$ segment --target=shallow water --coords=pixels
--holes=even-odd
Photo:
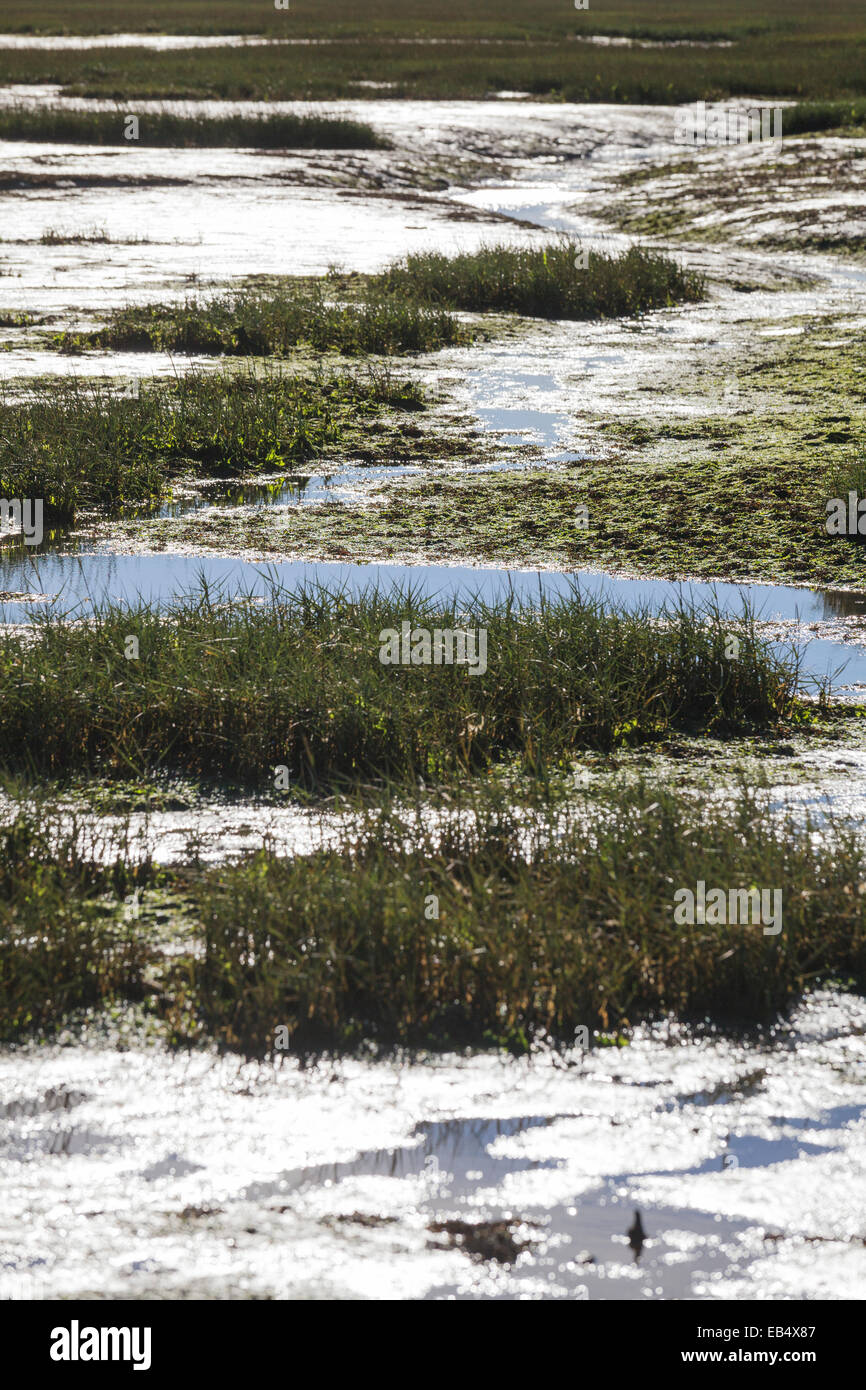
[[[3,1184],[1,1296],[30,1297],[37,1283],[48,1297],[618,1298],[834,1298],[866,1296],[866,1069],[866,1002],[847,995],[813,997],[767,1041],[747,1044],[695,1037],[665,1025],[641,1031],[630,1047],[571,1054],[568,1067],[542,1054],[529,1061],[496,1056],[440,1057],[415,1065],[347,1061],[301,1071],[294,1063],[251,1065],[200,1054],[174,1056],[157,1046],[118,1050],[97,1044],[0,1051],[0,1077],[6,1120],[0,1145]],[[531,1242],[512,1266],[471,1257],[428,1229],[431,1222],[457,1218],[468,1222],[508,1220],[516,1240]],[[649,1240],[636,1263],[625,1236],[637,1207]]]
[[[613,46],[668,49],[681,47],[700,48],[728,48],[733,46],[733,41],[727,40],[661,39],[657,40],[605,35],[574,35],[576,41],[601,46]]]
[[[248,47],[281,45],[286,43],[308,45],[323,40],[286,39],[249,35],[172,35],[133,33],[126,34],[106,33],[80,36],[64,35],[39,36],[28,34],[0,34],[0,49],[14,49],[44,51],[78,51],[108,48],[139,48],[162,51],[202,49],[226,47]]]
[[[369,487],[422,473],[423,469],[412,465],[391,465],[382,467],[362,466],[341,469],[330,472],[296,474],[257,483],[219,484],[201,487],[199,491],[166,502],[159,507],[156,514],[160,517],[177,517],[226,508],[249,510],[287,506],[310,506],[332,501],[357,502],[363,499]]]
[[[155,554],[117,555],[83,550],[79,553],[7,554],[0,562],[0,590],[7,593],[47,596],[64,612],[80,617],[92,605],[108,601],[134,605],[139,599],[158,606],[167,606],[181,593],[195,591],[201,578],[234,591],[266,596],[275,582],[290,591],[304,585],[323,585],[355,592],[371,587],[412,586],[424,594],[493,602],[512,593],[526,601],[545,596],[568,595],[576,587],[583,596],[632,611],[658,611],[679,605],[717,605],[721,613],[740,618],[747,602],[762,621],[782,620],[802,626],[835,618],[841,604],[854,614],[866,612],[866,595],[847,595],[782,585],[682,582],[620,577],[586,568],[569,572],[439,565],[361,564],[337,562],[293,561],[258,563],[225,556]],[[845,663],[834,684],[852,688],[866,681],[866,647],[817,637],[798,644],[805,682],[826,677]],[[32,619],[32,603],[15,597],[2,602],[0,622],[26,623]]]
[[[361,100],[311,103],[133,103],[145,123],[148,110],[177,109],[200,114],[277,111],[345,115],[368,122],[394,140],[394,151],[337,151],[165,150],[127,145],[109,149],[12,142],[0,143],[6,175],[21,181],[14,194],[5,194],[0,284],[0,309],[26,306],[37,313],[87,312],[129,302],[143,302],[234,278],[240,265],[246,274],[284,274],[288,248],[294,274],[322,274],[333,264],[360,271],[377,271],[398,255],[425,249],[473,249],[492,239],[523,244],[540,233],[502,220],[497,211],[524,217],[542,226],[560,226],[611,239],[584,208],[577,216],[567,208],[615,172],[645,158],[664,159],[682,150],[674,142],[675,108],[547,105],[530,102],[419,102]],[[470,189],[454,182],[441,194],[407,183],[407,176],[445,160],[460,164],[472,159],[477,177]],[[39,236],[59,223],[72,232],[103,226],[116,239],[147,235],[150,245],[42,246]],[[63,98],[55,87],[0,89],[0,102],[37,102],[117,110],[115,103]],[[485,174],[495,172],[501,187],[487,190]],[[14,375],[14,362],[0,359],[3,375]],[[252,194],[256,217],[248,216]]]

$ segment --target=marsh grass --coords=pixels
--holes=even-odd
[[[364,123],[344,118],[276,113],[259,116],[239,115],[194,115],[165,111],[140,113],[137,139],[128,141],[125,136],[127,109],[119,106],[114,110],[81,110],[17,104],[0,108],[0,140],[93,145],[117,145],[129,147],[215,147],[273,149],[388,149],[391,143]]]
[[[783,113],[783,128],[785,135],[849,130],[860,131],[866,126],[866,100],[848,101],[802,102],[785,109]]]
[[[395,381],[388,371],[297,376],[277,371],[208,372],[192,370],[167,380],[143,381],[131,390],[111,383],[71,378],[0,402],[0,497],[43,497],[46,519],[70,524],[81,509],[109,511],[156,501],[170,478],[178,473],[215,477],[283,468],[337,445],[346,429],[384,407],[418,409],[417,390]]]
[[[118,915],[118,904],[131,884],[129,871],[120,857],[109,867],[99,867],[81,851],[79,828],[69,817],[61,818],[47,806],[27,809],[13,801],[4,807],[0,821],[0,1039],[7,1040],[36,1029],[51,1030],[74,1009],[103,1005],[116,998],[140,999],[144,992],[144,974],[151,952],[132,927]]]
[[[195,892],[207,953],[191,967],[207,1031],[225,1045],[256,1056],[273,1052],[277,1027],[289,1027],[292,1051],[342,1050],[371,1042],[425,1047],[506,1046],[519,1053],[544,1038],[569,1045],[578,1027],[616,1031],[671,1012],[684,1019],[738,1024],[771,1021],[810,985],[831,977],[866,988],[866,899],[861,895],[862,851],[853,833],[837,827],[829,842],[812,839],[807,828],[772,821],[748,787],[730,804],[706,812],[667,789],[637,787],[614,792],[607,801],[587,807],[521,809],[501,790],[454,797],[437,814],[384,806],[338,848],[287,861],[262,853],[244,863],[208,873]],[[710,887],[782,889],[782,932],[765,936],[760,924],[678,926],[673,919],[673,894],[702,880]],[[431,894],[436,896],[438,917],[424,915]]]
[[[104,226],[94,226],[90,228],[78,230],[72,228],[48,227],[40,234],[40,244],[54,246],[75,244],[124,245],[138,245],[151,244],[147,237],[113,237]]]
[[[360,83],[388,82],[388,96],[436,99],[485,98],[503,89],[526,91],[541,98],[575,101],[670,103],[741,96],[834,98],[864,93],[862,0],[834,0],[832,7],[764,0],[759,16],[752,0],[728,0],[710,12],[704,0],[613,0],[580,13],[562,0],[481,0],[469,10],[455,0],[373,0],[361,11],[346,0],[291,0],[291,34],[337,40],[321,46],[160,52],[132,49],[85,52],[0,51],[0,83],[71,83],[76,94],[117,98],[215,97],[264,100],[378,97],[381,93]],[[181,32],[286,33],[286,14],[267,6],[211,3],[206,7],[188,0],[186,4],[137,6],[135,28]],[[130,24],[103,0],[77,0],[74,11],[60,0],[42,0],[26,6],[18,1],[4,5],[4,26],[57,32],[110,30]],[[662,40],[734,40],[732,48],[604,48],[570,41],[577,36],[597,33]],[[446,40],[447,48],[423,40]]]
[[[533,316],[580,319],[628,315],[704,297],[704,278],[682,269],[665,255],[635,247],[616,255],[589,251],[587,269],[578,268],[579,243],[565,237],[545,247],[517,249],[500,245],[454,256],[437,253],[414,254],[354,289],[354,298],[338,300],[329,282],[283,280],[268,287],[243,289],[175,305],[132,306],[114,312],[105,327],[85,335],[64,333],[55,342],[61,350],[73,351],[92,346],[125,351],[165,351],[194,354],[283,356],[302,343],[319,352],[334,350],[347,355],[417,353],[469,341],[472,333],[455,318],[450,310],[513,312]]]
[[[93,346],[125,351],[167,351],[177,353],[241,356],[285,356],[302,343],[321,353],[333,350],[346,355],[418,353],[468,340],[468,333],[449,312],[437,306],[424,306],[367,286],[359,302],[334,302],[322,284],[285,281],[270,287],[232,291],[175,305],[134,306],[115,311],[105,328],[86,335],[63,334],[56,342],[61,349],[72,350]]]
[[[438,603],[408,589],[348,591],[316,587],[286,590],[273,581],[267,594],[254,598],[205,585],[167,611],[87,603],[81,623],[69,623],[54,604],[33,613],[34,638],[0,630],[0,766],[60,776],[79,771],[138,777],[157,770],[230,779],[269,794],[274,790],[274,767],[286,766],[294,789],[319,791],[374,781],[434,782],[514,758],[529,775],[545,778],[577,748],[607,748],[657,738],[677,728],[726,732],[753,726],[771,727],[792,713],[797,667],[758,639],[749,614],[734,622],[711,609],[672,608],[664,621],[613,611],[574,592],[557,600]],[[414,628],[487,629],[488,669],[472,676],[465,665],[382,665],[382,632],[405,623]],[[138,637],[140,659],[124,659],[128,635]],[[724,657],[731,633],[741,640],[738,660]]]
[[[431,251],[411,254],[384,273],[379,282],[384,292],[464,310],[513,312],[529,316],[563,319],[588,319],[633,315],[680,302],[693,302],[705,296],[704,277],[684,270],[667,256],[635,246],[619,254],[589,251],[585,270],[579,262],[580,244],[567,236],[543,247],[516,248],[500,244],[453,256]]]
[[[143,1000],[175,1043],[209,1042],[253,1056],[275,1055],[276,1028],[289,1028],[289,1049],[299,1055],[385,1048],[507,1047],[516,1054],[545,1043],[570,1046],[579,1027],[607,1035],[665,1015],[726,1028],[773,1022],[810,987],[835,984],[866,990],[866,905],[862,843],[851,826],[829,824],[816,837],[809,826],[770,817],[763,792],[750,784],[707,808],[684,792],[632,782],[570,797],[546,788],[519,790],[510,779],[487,779],[416,797],[397,787],[336,803],[345,814],[342,833],[331,847],[288,859],[264,849],[239,861],[204,869],[192,862],[159,872],[184,938],[152,934],[127,912],[130,889],[151,884],[151,867],[88,861],[75,830],[47,804],[6,807],[0,827],[0,1037],[5,1041],[51,1031],[79,1009]],[[673,918],[674,893],[702,881],[714,888],[782,890],[781,932],[765,936],[761,923],[677,925]]]

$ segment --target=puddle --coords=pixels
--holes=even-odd
[[[343,836],[358,823],[353,813],[329,813],[320,809],[308,810],[294,803],[280,804],[253,801],[200,803],[184,810],[156,811],[132,811],[125,814],[105,813],[87,816],[80,805],[58,801],[51,831],[59,845],[73,838],[80,856],[92,862],[110,866],[120,857],[128,865],[142,864],[149,860],[160,866],[197,862],[203,865],[216,865],[260,851],[265,845],[274,855],[289,856],[307,855],[321,848],[338,847]],[[0,796],[0,806],[5,812],[13,808]]]
[[[489,1055],[432,1058],[419,1065],[346,1061],[300,1069],[293,1063],[254,1065],[203,1054],[173,1055],[156,1046],[71,1045],[0,1051],[1,1088],[12,1106],[0,1145],[7,1240],[0,1265],[0,1296],[22,1297],[37,1279],[48,1297],[581,1298],[845,1298],[866,1296],[866,1228],[858,1216],[866,1201],[866,1001],[827,993],[811,998],[764,1042],[732,1043],[661,1024],[639,1032],[630,1047],[571,1055],[569,1067],[541,1054],[529,1061]],[[514,1264],[472,1256],[433,1226],[503,1222],[521,1249]],[[638,1209],[648,1240],[636,1262],[626,1234]],[[44,1104],[47,1095],[74,1095],[72,1108]]]
[[[126,34],[98,34],[82,36],[38,36],[27,34],[0,34],[0,49],[50,51],[76,51],[119,48],[139,48],[160,51],[185,50],[233,47],[279,46],[289,44],[309,45],[329,41],[325,40],[280,39],[251,35],[171,35],[130,33]]]
[[[175,518],[223,508],[239,508],[254,510],[274,507],[319,505],[326,502],[358,503],[363,500],[369,487],[411,476],[417,476],[425,471],[416,465],[394,465],[379,467],[359,466],[329,473],[296,474],[256,483],[204,486],[199,491],[163,503],[155,514],[162,518]]]
[[[597,35],[574,35],[574,41],[592,44],[597,46],[630,47],[664,49],[685,47],[692,48],[729,48],[734,46],[733,41],[729,40],[663,39],[656,40],[621,36]]]
[[[477,369],[472,373],[468,383],[472,398],[472,409],[482,427],[507,442],[530,443],[542,447],[548,460],[563,462],[574,461],[587,456],[563,449],[563,437],[569,437],[573,429],[573,423],[566,413],[552,404],[561,398],[561,387],[554,376],[509,370],[507,362],[493,353],[485,353],[485,361],[493,364],[494,369]],[[547,405],[553,408],[541,409],[513,405],[516,396],[525,401]]]
[[[773,786],[768,791],[768,804],[772,813],[778,816],[790,816],[802,823],[807,817],[816,834],[832,823],[846,822],[861,829],[866,825],[866,753],[861,749],[846,747],[804,753],[799,761],[808,770],[813,768],[818,780]],[[861,690],[860,699],[866,698],[866,690]]]
[[[840,640],[804,636],[799,629],[833,618],[841,606],[860,614],[866,609],[866,595],[846,595],[781,585],[686,582],[626,578],[586,569],[568,572],[437,565],[366,564],[306,561],[257,563],[226,556],[154,554],[118,555],[76,547],[70,542],[71,553],[4,554],[0,562],[0,591],[11,596],[0,605],[0,622],[25,624],[32,619],[32,595],[55,602],[60,610],[74,616],[86,615],[89,606],[107,601],[133,605],[139,600],[165,607],[179,594],[197,589],[200,579],[233,592],[266,595],[275,582],[289,590],[306,585],[324,585],[357,593],[369,587],[411,586],[424,594],[494,602],[510,593],[528,602],[540,596],[568,595],[576,587],[586,597],[631,611],[657,612],[682,602],[696,605],[715,604],[726,616],[740,617],[747,601],[761,621],[796,624],[804,689],[838,670],[833,686],[847,687],[852,698],[863,698],[857,686],[866,684],[866,648]]]

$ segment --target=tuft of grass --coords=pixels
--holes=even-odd
[[[258,1057],[274,1051],[276,1028],[287,1027],[293,1051],[345,1050],[365,1043],[430,1047],[503,1046],[519,1052],[542,1040],[571,1044],[577,1028],[620,1030],[672,1012],[683,1019],[739,1024],[771,1021],[818,978],[837,977],[866,988],[866,900],[859,891],[863,852],[853,832],[837,828],[828,841],[811,837],[808,828],[774,821],[749,787],[730,803],[703,814],[691,801],[664,788],[636,787],[615,792],[588,817],[585,806],[517,808],[510,792],[477,791],[430,811],[380,807],[337,848],[290,860],[266,854],[206,874],[194,892],[207,950],[191,966],[205,1028],[224,1045]],[[676,889],[695,889],[699,879],[709,888],[782,890],[782,931],[765,936],[761,923],[678,925],[672,916]],[[433,894],[438,915],[424,911]]]
[[[190,371],[171,379],[139,383],[134,395],[112,383],[71,378],[0,402],[0,497],[42,497],[47,520],[71,524],[80,510],[116,511],[122,507],[156,502],[170,477],[182,473],[213,477],[287,467],[338,443],[346,427],[384,406],[417,407],[417,394],[385,374],[300,377],[272,370],[263,373]]]
[[[705,296],[704,277],[684,270],[666,255],[633,247],[619,254],[588,251],[586,268],[582,268],[580,245],[568,237],[542,247],[518,248],[497,244],[454,256],[433,252],[411,254],[379,277],[384,292],[464,310],[514,312],[529,316],[565,319],[603,318],[637,314],[680,302],[693,302]]]
[[[861,131],[866,125],[866,100],[802,102],[785,109],[783,113],[783,128],[785,135],[831,131]]]
[[[343,118],[279,113],[260,115],[193,115],[164,111],[140,113],[137,138],[125,138],[127,109],[101,110],[37,107],[15,104],[0,108],[0,140],[69,144],[177,147],[217,147],[271,149],[390,149],[390,142],[366,123]]]
[[[140,777],[157,769],[228,778],[270,794],[277,766],[286,766],[293,788],[319,790],[379,780],[430,782],[515,759],[529,774],[544,778],[577,748],[608,748],[657,738],[676,728],[723,732],[776,724],[790,714],[796,691],[797,667],[758,638],[749,613],[735,623],[710,608],[671,608],[662,621],[608,609],[574,591],[564,597],[528,605],[512,597],[493,603],[443,604],[404,589],[382,592],[372,586],[357,594],[320,587],[285,590],[275,583],[257,600],[202,584],[200,589],[163,612],[151,606],[86,605],[86,622],[70,623],[54,604],[36,613],[30,633],[0,628],[0,765],[62,777],[78,770]],[[471,675],[466,664],[388,665],[379,660],[387,629],[404,630],[486,630],[487,670]],[[138,637],[139,660],[125,659],[128,636]],[[732,633],[741,641],[738,660],[724,656]]]
[[[144,976],[152,952],[118,916],[117,905],[129,887],[129,873],[120,857],[107,869],[96,865],[81,852],[76,824],[45,811],[28,812],[13,803],[0,825],[0,1040],[6,1041],[34,1029],[53,1029],[71,1010],[105,1004],[116,998],[141,999],[145,991]]]
[[[149,244],[149,239],[140,237],[112,237],[105,226],[94,226],[90,228],[80,230],[51,227],[44,229],[39,238],[41,244],[53,246],[76,244],[112,244],[135,245]]]
[[[286,281],[266,289],[242,289],[174,305],[133,306],[114,312],[105,328],[86,335],[63,334],[57,345],[66,350],[94,346],[124,351],[167,351],[179,353],[244,356],[284,356],[301,343],[321,352],[335,350],[345,355],[414,353],[429,351],[465,340],[468,335],[453,316],[442,308],[418,305],[368,286],[359,302],[337,302],[327,298],[322,284]]]

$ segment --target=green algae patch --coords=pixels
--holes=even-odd
[[[393,453],[394,435],[386,429],[377,452],[367,426],[369,461],[411,461],[423,464],[437,458],[437,469],[360,489],[359,504],[327,503],[247,511],[215,509],[188,517],[122,525],[111,536],[118,548],[335,559],[486,560],[497,564],[570,568],[585,566],[658,575],[866,586],[866,549],[857,537],[828,535],[828,501],[855,486],[862,473],[864,431],[863,388],[866,347],[854,337],[830,338],[837,321],[805,321],[793,337],[752,344],[731,381],[733,398],[711,415],[686,415],[675,396],[672,411],[614,420],[604,415],[591,421],[595,456],[562,468],[533,467],[533,450],[525,450],[524,467],[498,472],[454,471],[447,463],[485,458],[485,438],[461,430],[456,417],[433,412],[402,453]],[[705,374],[679,387],[682,392],[722,387]],[[661,379],[646,391],[668,401],[672,384]],[[435,434],[440,419],[449,421],[444,436]]]

